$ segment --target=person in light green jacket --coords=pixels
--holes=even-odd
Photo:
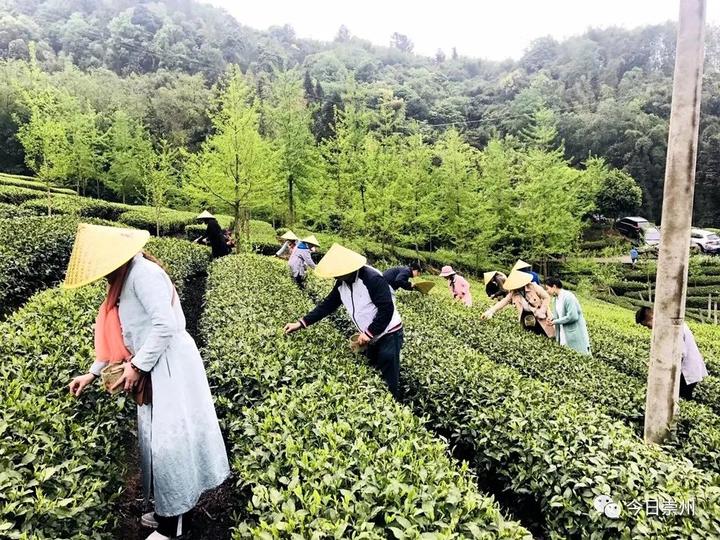
[[[545,285],[548,293],[555,298],[552,323],[556,328],[556,338],[561,345],[567,346],[582,354],[590,355],[590,341],[586,323],[579,301],[573,293],[564,289],[561,280],[555,277],[548,278]]]

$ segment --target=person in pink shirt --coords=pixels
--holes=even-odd
[[[467,280],[457,274],[450,265],[445,265],[441,270],[440,276],[445,277],[448,281],[450,291],[454,299],[461,301],[467,306],[472,306],[472,296],[470,290],[470,286]]]

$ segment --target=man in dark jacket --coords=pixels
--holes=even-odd
[[[204,239],[206,244],[210,245],[213,258],[218,258],[229,254],[231,250],[224,232],[217,220],[212,214],[207,211],[205,211],[197,217],[198,220],[206,224],[206,233]]]
[[[421,271],[420,264],[416,262],[412,262],[409,266],[403,266],[393,267],[383,272],[383,276],[388,284],[392,287],[393,290],[397,290],[400,288],[407,290],[414,290],[414,285],[409,280],[418,276]]]
[[[331,314],[343,304],[351,320],[359,332],[358,345],[367,348],[365,352],[372,366],[379,370],[394,397],[398,397],[400,354],[403,343],[402,321],[395,305],[394,295],[380,272],[371,266],[367,266],[365,257],[335,243],[315,268],[315,276],[335,279],[335,284],[328,296],[309,313],[296,322],[285,325],[284,332],[289,334],[308,327]]]

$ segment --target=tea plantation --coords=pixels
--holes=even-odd
[[[397,301],[405,327],[400,402],[393,400],[376,372],[346,345],[353,328],[342,314],[291,337],[282,336],[282,325],[305,314],[331,285],[312,276],[305,292],[294,286],[282,261],[262,255],[278,249],[271,224],[253,221],[250,228],[254,254],[233,255],[211,263],[209,249],[187,241],[202,233],[190,213],[167,210],[161,231],[176,237],[151,239],[147,249],[166,263],[203,354],[233,472],[222,498],[224,538],[528,539],[533,538],[720,538],[720,383],[715,375],[720,366],[720,333],[714,325],[691,324],[712,375],[696,388],[696,401],[683,403],[672,437],[661,447],[647,446],[641,441],[650,332],[634,324],[632,311],[591,298],[581,298],[588,320],[594,354],[590,358],[521,331],[509,313],[481,323],[484,302],[481,284],[471,281],[477,302],[470,310],[451,301],[443,279],[428,297],[400,291]],[[93,360],[92,324],[104,291],[101,283],[72,292],[59,289],[79,220],[155,229],[153,211],[59,193],[50,218],[42,192],[24,178],[10,178],[0,188],[0,352],[4,361],[0,388],[0,537],[19,539],[136,538],[127,534],[124,501],[133,494],[135,406],[124,397],[111,397],[96,386],[76,400],[66,392],[69,378],[86,370]],[[652,515],[644,505],[648,499],[692,506],[693,511]],[[367,244],[362,247],[374,258],[409,259],[413,254]],[[618,518],[609,517],[593,505],[598,495],[607,495],[622,507]],[[196,528],[189,538],[219,538]]]

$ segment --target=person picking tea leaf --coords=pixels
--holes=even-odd
[[[315,272],[318,277],[335,279],[335,284],[328,296],[309,313],[296,322],[286,324],[284,328],[285,334],[293,333],[318,322],[331,314],[343,304],[358,331],[357,347],[367,346],[365,353],[371,365],[379,370],[394,397],[398,398],[400,361],[400,354],[403,344],[403,330],[401,318],[395,304],[395,299],[390,287],[378,270],[368,265],[365,257],[338,244],[334,244],[317,265]]]
[[[138,435],[143,483],[146,501],[153,497],[155,510],[141,517],[141,524],[158,529],[148,536],[148,540],[162,540],[179,537],[185,530],[183,518],[196,504],[202,493],[220,485],[231,473],[203,363],[195,343],[185,329],[185,318],[173,284],[159,262],[142,250],[149,237],[147,231],[80,224],[68,266],[63,288],[77,288],[106,277],[109,284],[108,294],[99,311],[95,327],[96,360],[88,373],[74,378],[69,385],[71,393],[78,398],[89,383],[109,368],[114,369],[116,382],[107,389],[112,391],[120,389],[133,393],[137,404]]]

